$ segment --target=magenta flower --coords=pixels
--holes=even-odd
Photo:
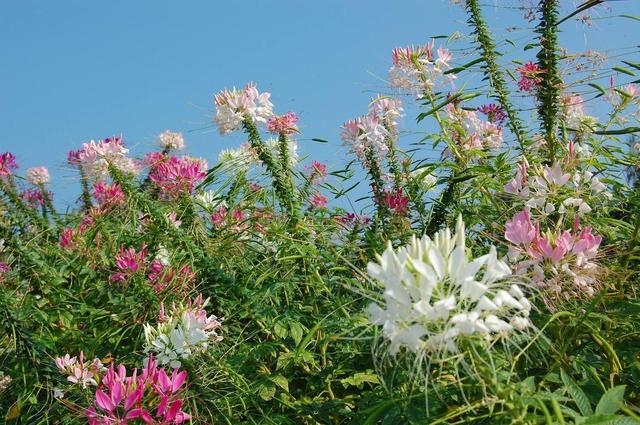
[[[389,209],[395,213],[401,215],[406,213],[409,200],[403,193],[403,189],[401,188],[394,191],[383,191],[383,195],[382,200],[383,204]]]
[[[173,156],[162,162],[157,162],[150,172],[149,177],[161,191],[162,196],[167,199],[177,199],[183,194],[189,194],[199,182],[203,180],[206,174],[207,166],[206,161],[185,156],[180,158]]]
[[[477,111],[487,116],[489,122],[493,123],[501,127],[504,123],[507,117],[503,107],[492,103],[480,106]]]
[[[21,192],[19,196],[21,200],[27,207],[34,208],[38,208],[45,204],[45,197],[42,191],[34,189],[26,189]],[[53,195],[50,191],[49,194],[49,199],[52,199]]]
[[[4,278],[4,275],[10,271],[10,267],[5,263],[1,261],[0,262],[0,283],[3,282]]]
[[[313,160],[311,165],[308,169],[307,177],[310,183],[314,184],[324,180],[327,175],[327,166],[324,164],[317,161]]]
[[[102,208],[108,208],[120,206],[126,201],[126,197],[120,186],[116,183],[110,184],[101,181],[94,184],[94,191],[93,195]]]
[[[13,171],[14,171],[19,167],[16,161],[16,157],[10,152],[6,152],[0,155],[0,178],[12,175]]]
[[[535,64],[531,61],[530,61],[520,68],[519,66],[516,70],[520,75],[520,79],[518,82],[518,86],[520,90],[528,92],[534,91],[538,86],[542,80],[542,76],[546,71],[542,69],[539,65]]]
[[[120,271],[111,275],[110,280],[114,282],[122,282],[145,266],[145,260],[147,253],[146,246],[143,242],[140,252],[137,252],[132,246],[125,250],[123,245],[121,245],[119,254],[115,255],[115,260],[116,266]]]
[[[280,116],[273,116],[268,119],[267,124],[267,128],[269,132],[276,134],[290,135],[299,132],[296,123],[298,122],[298,118],[294,112],[289,112],[285,114]]]
[[[514,216],[511,221],[507,221],[505,225],[505,231],[504,235],[505,239],[517,245],[521,244],[524,245],[529,245],[538,237],[536,229],[531,222],[529,214],[525,209]]]

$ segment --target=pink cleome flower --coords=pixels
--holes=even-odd
[[[200,159],[196,159],[186,156],[180,158],[173,156],[164,161],[156,163],[149,173],[149,177],[162,192],[162,196],[168,199],[176,199],[183,194],[189,194],[199,182],[205,178],[207,167],[206,161]]]
[[[120,252],[115,257],[116,266],[120,271],[111,275],[110,280],[113,282],[120,282],[124,281],[129,277],[145,266],[145,261],[147,253],[146,244],[143,243],[140,252],[137,252],[132,246],[125,250],[124,245],[120,245]]]
[[[126,197],[119,184],[116,183],[110,184],[100,181],[94,184],[94,191],[93,195],[101,207],[106,208],[116,207],[124,204]]]
[[[397,214],[401,215],[406,214],[409,200],[403,193],[403,188],[396,189],[398,190],[384,191],[382,193],[382,202],[388,209]]]
[[[21,192],[19,196],[21,200],[27,207],[32,208],[39,208],[45,204],[45,196],[43,192],[39,190],[33,189],[26,189]],[[53,192],[48,192],[49,199],[52,199],[53,195]]]
[[[267,128],[269,132],[276,134],[290,135],[299,131],[296,125],[298,118],[294,112],[289,112],[285,114],[280,116],[273,116],[268,119],[267,124]]]
[[[520,90],[528,92],[534,91],[539,85],[542,80],[542,76],[546,71],[539,66],[530,61],[520,68],[519,66],[516,70],[520,75],[520,79],[518,82],[518,86]]]
[[[16,161],[16,157],[10,152],[6,152],[0,155],[0,178],[9,176],[19,167]]]
[[[31,183],[35,185],[40,185],[45,184],[50,182],[50,178],[49,173],[46,167],[41,166],[39,167],[34,167],[27,169],[27,180]]]
[[[317,192],[312,195],[310,199],[310,203],[312,207],[317,209],[320,208],[326,208],[328,201],[326,197],[320,193]]]

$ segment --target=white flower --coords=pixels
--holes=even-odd
[[[54,398],[63,398],[65,394],[65,393],[61,388],[57,387],[56,386],[53,390],[53,394]]]
[[[434,187],[437,182],[437,177],[432,174],[427,172],[419,168],[411,172],[411,176],[418,184],[418,185],[422,190],[427,191]]]
[[[31,183],[37,186],[45,184],[50,182],[50,176],[48,171],[46,167],[41,166],[39,167],[34,167],[27,169],[27,180]]]
[[[158,139],[158,143],[161,148],[165,149],[180,150],[184,149],[184,138],[182,133],[177,132],[173,132],[169,130],[166,130],[159,135]]]
[[[249,83],[244,90],[236,90],[235,88],[231,91],[225,90],[215,95],[214,100],[216,108],[216,115],[214,119],[219,129],[221,135],[241,129],[244,119],[248,120],[254,124],[265,124],[269,117],[273,116],[273,104],[269,101],[270,93],[267,92],[260,94],[254,83]]]
[[[459,216],[455,236],[447,229],[438,232],[433,239],[425,236],[420,239],[414,237],[409,245],[395,249],[391,245],[377,258],[377,262],[369,262],[367,269],[369,276],[383,284],[383,306],[371,304],[368,310],[371,323],[381,325],[384,337],[390,341],[389,351],[393,356],[402,346],[412,351],[443,352],[456,352],[460,339],[472,335],[479,335],[483,341],[525,329],[531,305],[518,285],[506,281],[512,275],[509,266],[497,258],[496,248],[492,246],[488,254],[468,261],[465,248],[464,224]]]
[[[174,307],[171,315],[167,317],[163,313],[161,322],[155,327],[149,324],[144,324],[145,344],[145,354],[153,353],[161,365],[169,364],[173,368],[181,366],[181,359],[186,359],[197,353],[207,349],[209,341],[219,341],[223,338],[215,331],[222,325],[216,316],[208,316],[204,308],[208,303],[208,299],[204,301],[199,297],[192,305],[185,308],[181,306]]]
[[[170,264],[170,255],[168,251],[165,246],[160,244],[158,247],[158,251],[157,251],[155,259],[159,261],[162,265],[167,266],[171,265]]]

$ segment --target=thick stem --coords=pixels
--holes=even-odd
[[[509,95],[506,85],[504,75],[497,63],[498,54],[495,48],[495,44],[484,20],[477,0],[466,0],[466,8],[469,15],[469,24],[475,29],[476,39],[482,50],[485,64],[484,71],[496,93],[495,98],[504,109],[508,118],[507,124],[516,137],[521,151],[524,151],[525,135],[525,129],[514,107],[509,100]]]
[[[543,72],[542,78],[538,86],[537,96],[538,100],[538,114],[541,119],[547,151],[547,162],[554,163],[557,147],[557,138],[560,89],[561,81],[557,67],[558,63],[557,50],[557,24],[558,18],[557,14],[558,0],[540,0],[539,7],[541,18],[537,31],[540,35],[540,50],[537,55],[538,65]]]

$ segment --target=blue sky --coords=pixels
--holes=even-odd
[[[300,148],[304,153],[338,168],[346,157],[339,140],[339,126],[346,120],[366,112],[368,100],[378,91],[383,90],[392,47],[424,43],[430,36],[467,30],[462,9],[444,0],[378,0],[180,1],[148,0],[99,2],[84,0],[33,1],[29,0],[5,0],[0,3],[0,50],[3,64],[0,68],[0,152],[9,150],[17,155],[23,173],[29,166],[46,165],[50,170],[57,199],[72,202],[77,191],[77,180],[64,165],[67,152],[87,140],[122,134],[135,155],[153,148],[157,134],[166,129],[184,132],[189,153],[215,160],[219,149],[239,145],[241,136],[221,138],[210,123],[213,115],[212,95],[223,88],[255,81],[261,91],[271,91],[276,112],[296,111],[301,119]],[[628,19],[594,20],[595,28],[585,33],[580,25],[570,21],[563,41],[577,49],[622,44],[627,46],[639,40],[638,22]],[[503,8],[486,10],[492,23],[528,26],[519,12]],[[640,14],[636,0],[612,3],[615,13]],[[405,117],[406,128],[413,127],[414,115]],[[322,145],[309,141],[318,137],[332,142]],[[491,0],[487,3],[512,5],[517,2]]]

